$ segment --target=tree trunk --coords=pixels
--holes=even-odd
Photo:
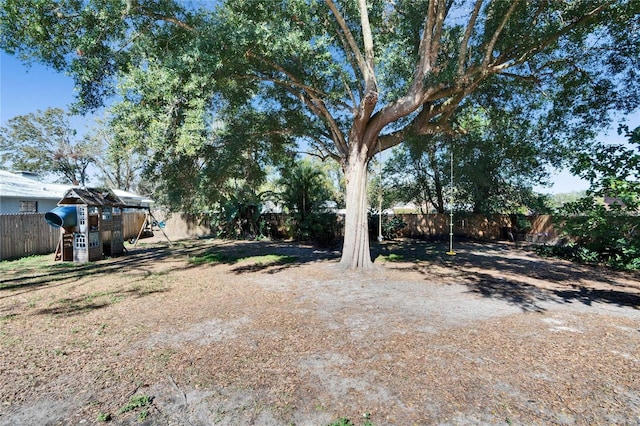
[[[346,211],[342,257],[340,264],[347,269],[372,269],[373,265],[370,252],[368,229],[367,170],[368,159],[364,152],[353,153],[346,160],[345,168],[346,188]]]

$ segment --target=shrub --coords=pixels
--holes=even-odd
[[[638,232],[640,221],[640,217],[631,214],[621,205],[614,205],[607,207],[602,204],[597,203],[593,197],[585,197],[573,203],[566,204],[564,211],[562,233],[569,239],[568,250],[565,249],[565,257],[585,263],[603,263],[619,269],[640,269],[640,236]]]
[[[402,230],[408,225],[398,216],[394,216],[382,215],[382,236],[387,240],[392,240],[399,237]],[[379,215],[376,212],[370,211],[368,216],[369,228],[369,233],[371,238],[377,238],[378,234]]]

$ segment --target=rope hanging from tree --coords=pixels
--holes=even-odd
[[[378,241],[381,242],[383,241],[382,228],[382,205],[383,195],[382,190],[383,192],[382,183],[382,161],[381,154],[380,141],[378,138],[378,147],[379,177],[378,211],[379,213],[378,236]]]
[[[450,218],[449,225],[450,229],[449,236],[449,250],[446,254],[450,255],[454,255],[456,254],[453,248],[453,226],[454,228],[453,219],[454,214],[453,211],[454,198],[453,183],[454,179],[453,170],[453,147],[451,147],[450,164]]]

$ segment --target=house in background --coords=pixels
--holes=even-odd
[[[44,183],[36,180],[34,175],[26,174],[18,174],[0,170],[0,214],[39,213],[44,213],[56,207],[59,201],[67,190],[72,186],[69,185]]]
[[[55,252],[62,257],[61,249],[65,246],[65,260],[83,262],[106,256],[122,254],[124,248],[121,241],[137,237],[150,214],[149,209],[154,202],[147,197],[120,190],[100,190],[99,197],[108,192],[105,199],[96,198],[91,203],[90,196],[84,192],[88,188],[74,188],[70,185],[48,183],[39,181],[36,176],[23,173],[16,173],[0,170],[0,260],[14,259],[30,255],[51,253]],[[60,222],[59,227],[46,220],[47,216],[56,220],[50,213],[58,207],[64,198],[65,210],[58,210]],[[93,222],[88,226],[82,226],[82,230],[64,221],[73,216],[74,220],[80,221],[79,215]],[[67,227],[69,232],[59,231],[60,227]],[[75,198],[68,192],[75,189]],[[74,233],[81,234],[76,241]],[[78,250],[72,250],[76,243]]]
[[[16,173],[0,170],[0,214],[41,213],[43,214],[57,207],[58,203],[73,185],[67,184],[61,184],[45,183],[38,180],[36,175],[28,173]],[[151,199],[129,192],[116,189],[111,190],[117,196],[128,206],[151,207],[153,203]]]

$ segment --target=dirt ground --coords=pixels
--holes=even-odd
[[[638,276],[542,258],[529,251],[506,244],[457,244],[455,256],[446,256],[447,244],[408,241],[374,246],[377,270],[365,273],[344,272],[337,266],[338,252],[292,243],[198,240],[180,242],[171,247],[161,242],[139,246],[124,257],[82,265],[54,263],[48,258],[46,267],[26,266],[0,271],[0,425],[90,424],[207,425],[329,425],[348,418],[355,425],[597,424],[640,425],[640,280]]]

